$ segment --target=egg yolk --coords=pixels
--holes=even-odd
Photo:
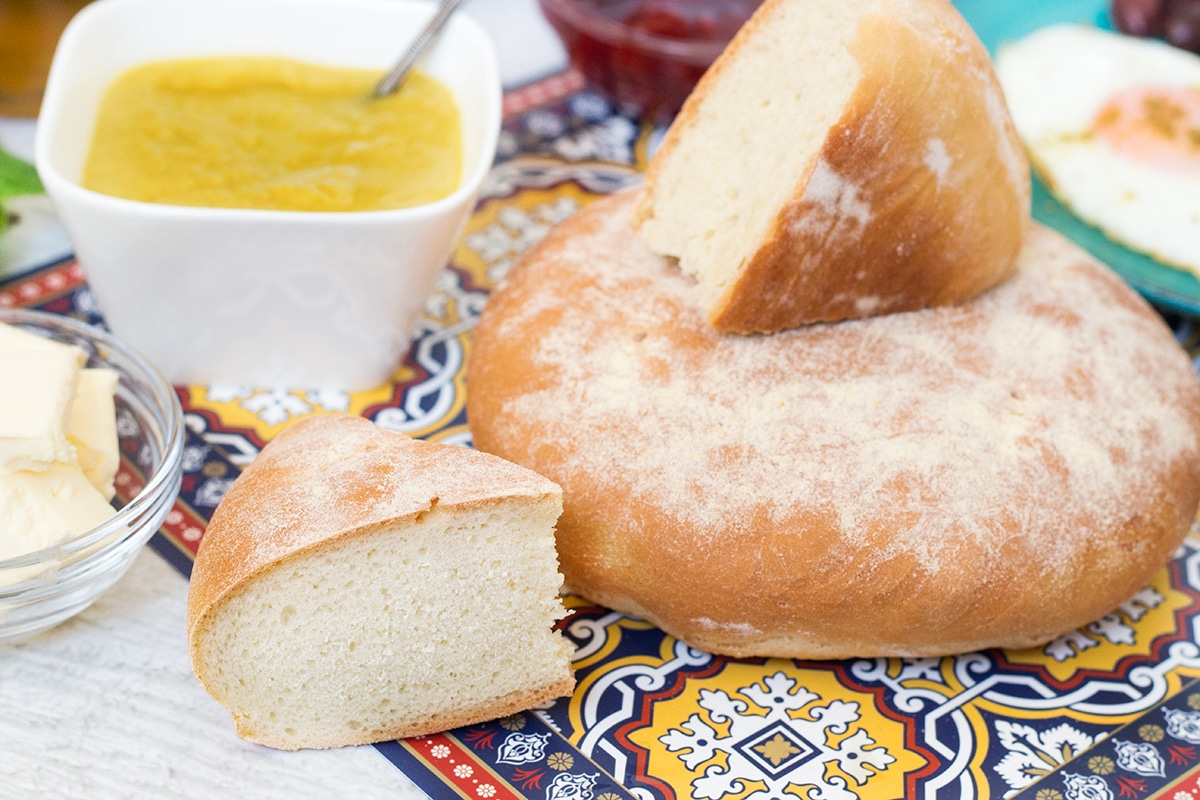
[[[1106,103],[1096,117],[1094,130],[1101,140],[1118,152],[1143,163],[1170,171],[1200,172],[1200,89],[1188,86],[1133,87],[1117,93]]]
[[[421,72],[412,73],[397,93],[379,100],[369,95],[380,75],[377,71],[339,68],[281,58],[229,57],[156,62],[138,66],[118,77],[103,96],[81,182],[90,190],[128,199],[174,205],[299,211],[363,211],[403,208],[432,202],[453,193],[459,185],[463,154],[460,114],[449,88]]]

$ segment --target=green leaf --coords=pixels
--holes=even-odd
[[[41,182],[33,165],[14,155],[0,148],[0,232],[5,228],[8,220],[7,214],[3,209],[3,203],[10,198],[23,195],[38,194],[44,191]]]
[[[16,196],[42,193],[43,189],[41,182],[33,165],[16,156],[11,154],[0,148],[0,202]]]

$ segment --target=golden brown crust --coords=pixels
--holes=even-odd
[[[569,678],[547,686],[511,694],[486,704],[454,713],[442,714],[381,731],[364,731],[358,735],[345,731],[336,737],[307,739],[299,744],[295,738],[273,736],[270,731],[258,731],[250,720],[234,718],[237,735],[244,740],[281,750],[328,749],[368,744],[431,734],[498,719],[527,710],[549,700],[570,695],[574,688],[574,678]]]
[[[1030,204],[1029,172],[1023,149],[1006,110],[988,54],[960,15],[944,0],[881,2],[861,20],[850,48],[863,74],[841,116],[797,182],[792,197],[778,209],[759,244],[708,311],[708,321],[720,330],[742,333],[771,332],[820,321],[833,321],[963,302],[1010,276],[1023,240]],[[643,198],[636,213],[639,224],[654,215],[655,192],[662,168],[684,137],[694,136],[712,85],[721,80],[728,63],[753,49],[758,27],[769,25],[774,8],[788,0],[768,0],[697,86],[648,167]]]
[[[1015,278],[963,305],[748,337],[719,334],[705,323],[686,279],[630,236],[630,194],[597,202],[560,226],[520,262],[489,301],[475,335],[468,377],[468,418],[476,447],[532,468],[563,486],[565,508],[557,529],[560,563],[569,587],[602,604],[645,617],[695,646],[737,656],[827,657],[925,655],[1040,643],[1099,617],[1133,595],[1172,556],[1200,505],[1200,390],[1187,358],[1156,314],[1112,273],[1054,233],[1034,226]]]

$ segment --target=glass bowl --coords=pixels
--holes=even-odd
[[[143,544],[157,531],[175,502],[181,483],[184,432],[181,407],[173,388],[152,365],[106,331],[63,316],[21,309],[0,309],[0,321],[38,335],[80,346],[88,355],[88,367],[109,367],[119,374],[115,400],[121,462],[116,481],[115,514],[109,520],[85,533],[38,551],[0,562],[0,642],[16,640],[52,627],[84,610],[121,577],[140,551]]]
[[[761,4],[761,0],[539,0],[542,12],[563,43],[573,67],[581,73],[589,85],[607,95],[621,111],[666,124],[673,117],[704,72],[721,53],[737,31]]]

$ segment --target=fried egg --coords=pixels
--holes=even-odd
[[[1016,129],[1030,155],[1035,170],[1052,193],[1078,217],[1105,232],[1112,239],[1168,264],[1200,274],[1200,57],[1155,40],[1141,39],[1083,26],[1063,24],[1046,27],[999,49],[995,65]]]

